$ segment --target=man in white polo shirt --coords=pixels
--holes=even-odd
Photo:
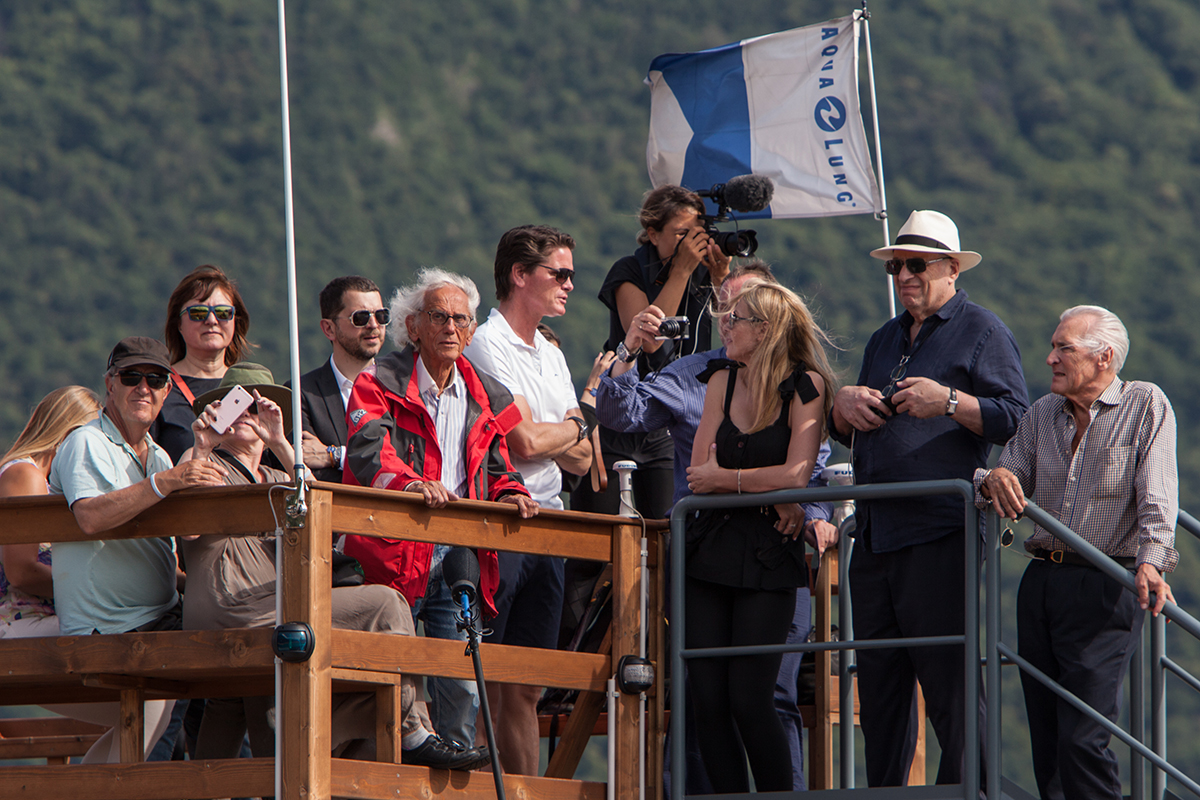
[[[561,509],[562,470],[581,475],[588,471],[592,456],[588,426],[584,420],[563,354],[536,330],[542,318],[564,315],[568,294],[572,291],[574,238],[549,226],[516,227],[501,236],[495,260],[495,281],[498,306],[478,329],[464,354],[477,370],[492,377],[511,392],[523,418],[506,436],[514,467],[520,472],[533,499],[545,508]],[[557,643],[563,591],[563,559],[501,552],[499,564],[500,582],[496,597],[498,616],[491,624],[493,632],[487,641],[553,649]],[[488,690],[500,758],[506,773],[537,774],[539,746],[536,706],[542,688],[498,683]]]

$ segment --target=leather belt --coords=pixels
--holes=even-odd
[[[1080,554],[1059,550],[1049,550],[1039,549],[1032,552],[1033,558],[1056,564],[1062,564],[1098,568]],[[1136,564],[1136,557],[1119,557],[1109,556],[1113,561],[1125,568],[1133,568]]]

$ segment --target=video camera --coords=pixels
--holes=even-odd
[[[758,247],[756,230],[735,230],[731,232],[721,232],[715,223],[730,221],[730,211],[747,212],[760,211],[768,206],[773,196],[773,182],[768,178],[751,174],[734,177],[724,184],[716,184],[710,189],[696,192],[702,197],[710,198],[719,207],[716,215],[700,215],[700,221],[706,232],[723,253],[730,257],[737,256],[745,257],[753,255]]]

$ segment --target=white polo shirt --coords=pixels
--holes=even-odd
[[[476,330],[472,341],[464,354],[476,369],[488,375],[503,385],[515,396],[522,396],[529,405],[534,422],[561,422],[578,403],[565,358],[559,348],[549,343],[540,332],[535,333],[533,347],[525,343],[514,331],[498,309],[492,309],[487,320]],[[533,498],[543,507],[557,509],[564,507],[559,495],[562,488],[561,471],[552,459],[527,461],[510,452],[512,463],[521,474]]]

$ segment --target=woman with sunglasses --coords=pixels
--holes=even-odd
[[[96,417],[101,407],[99,398],[92,390],[79,386],[67,386],[52,391],[37,405],[25,427],[9,450],[0,460],[0,497],[41,496],[49,494],[48,478],[53,458],[67,435]],[[0,546],[0,638],[47,637],[60,635],[59,621],[54,608],[51,556],[51,546],[46,544]],[[121,715],[118,703],[83,703],[79,704],[49,704],[42,707],[56,714],[113,728],[95,742],[82,759],[84,763],[117,763],[120,759],[120,742],[116,734]],[[144,756],[148,755],[169,721],[164,701],[148,701],[145,709],[147,723],[144,738]]]
[[[242,359],[251,347],[246,338],[251,319],[234,282],[218,267],[203,264],[182,279],[170,296],[164,330],[165,341],[171,356],[174,386],[150,432],[155,442],[164,448],[176,464],[193,442],[191,423],[197,418],[191,407],[195,398],[219,385],[228,367]]]
[[[603,283],[598,296],[610,312],[610,331],[604,350],[617,351],[617,357],[627,362],[637,361],[640,377],[645,378],[679,356],[711,348],[711,321],[704,311],[713,294],[713,286],[719,286],[729,272],[730,258],[712,243],[699,217],[705,213],[704,201],[695,193],[676,185],[665,185],[645,194],[639,216],[638,250],[614,263]],[[616,514],[619,507],[619,483],[611,466],[618,460],[637,461],[639,469],[632,474],[636,506],[646,517],[665,518],[674,495],[673,444],[665,429],[648,433],[622,433],[600,426],[600,439],[606,467],[609,471],[608,491],[596,496],[586,483],[571,493],[571,509]],[[669,316],[685,316],[689,319],[690,338],[654,340],[637,352],[629,352],[624,346],[631,325],[644,325],[654,335],[662,318]],[[653,303],[654,312],[644,314]]]
[[[798,295],[779,285],[751,279],[731,297],[724,310],[727,315],[726,359],[714,359],[699,377],[709,385],[687,476],[694,493],[755,493],[807,486],[822,438],[835,384],[822,344],[826,339]],[[686,647],[691,648],[783,644],[792,621],[797,589],[808,584],[803,538],[804,511],[794,503],[770,507],[733,507],[698,513],[688,519],[686,542]],[[748,792],[747,756],[759,791],[791,791],[793,784],[791,757],[783,725],[775,709],[774,690],[782,654],[695,659],[689,662],[689,685],[693,693],[699,743],[709,777],[716,793]]]

